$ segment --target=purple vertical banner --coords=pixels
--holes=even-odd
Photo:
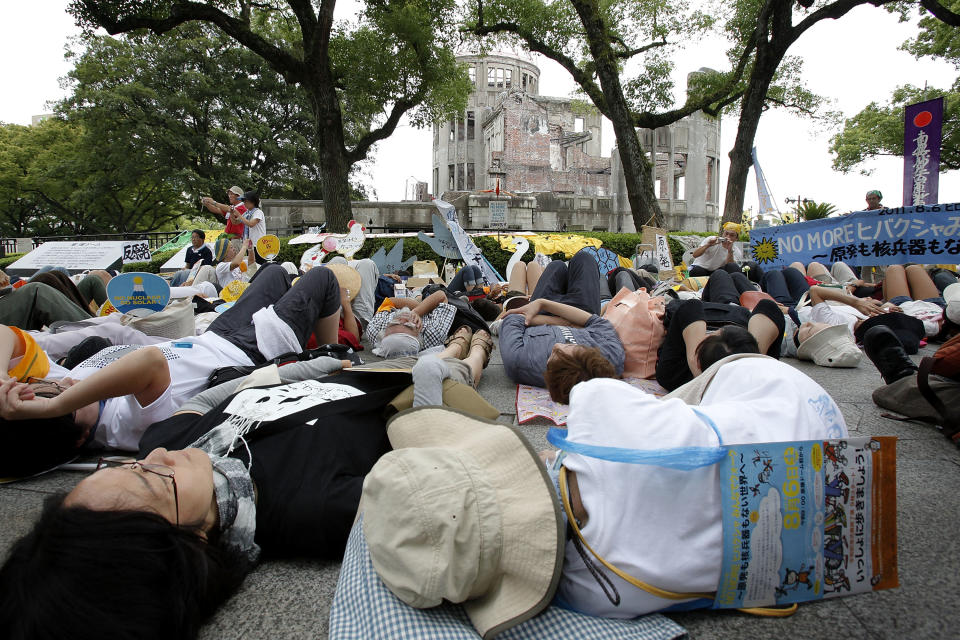
[[[943,97],[910,105],[905,110],[903,206],[913,206],[938,203],[939,162],[941,146],[943,109]]]

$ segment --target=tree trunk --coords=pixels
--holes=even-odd
[[[618,64],[606,37],[606,31],[595,3],[572,0],[572,4],[577,12],[583,25],[606,105],[605,115],[611,120],[621,159],[631,211],[637,231],[645,224],[651,223],[655,226],[664,226],[663,216],[657,201],[649,166],[639,141],[620,81]]]
[[[742,219],[747,177],[752,163],[752,148],[768,89],[783,55],[765,54],[758,52],[758,59],[751,76],[747,91],[742,98],[741,111],[735,143],[729,154],[730,166],[726,188],[722,223],[729,222],[740,223]]]

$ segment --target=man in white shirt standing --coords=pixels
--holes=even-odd
[[[244,239],[249,239],[252,243],[252,247],[255,249],[257,241],[266,234],[266,228],[264,215],[263,211],[259,208],[260,203],[260,199],[258,195],[255,191],[249,191],[244,193],[241,199],[247,210],[240,219],[245,226],[245,230]],[[258,264],[265,264],[265,259],[254,252],[254,256]]]

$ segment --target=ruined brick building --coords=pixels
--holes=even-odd
[[[433,126],[433,192],[449,200],[467,214],[468,225],[481,228],[490,196],[476,192],[498,188],[519,197],[511,206],[511,228],[633,230],[619,158],[602,156],[602,116],[587,102],[538,95],[540,69],[530,61],[508,55],[460,56],[474,85],[464,114]],[[718,214],[719,121],[699,114],[669,127],[641,134],[645,149],[654,161],[652,169],[661,205],[670,227],[697,230],[712,228]]]

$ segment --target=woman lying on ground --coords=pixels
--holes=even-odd
[[[410,373],[345,372],[318,380],[312,379],[341,366],[338,360],[320,358],[281,367],[275,381],[304,381],[235,391],[241,379],[216,386],[184,404],[178,414],[151,426],[143,436],[138,462],[110,463],[79,483],[69,494],[50,497],[34,530],[15,544],[0,573],[0,624],[9,638],[191,638],[202,623],[234,591],[260,556],[340,559],[358,505],[364,474],[389,447],[384,430],[384,411],[391,399],[410,384]]]
[[[209,375],[219,367],[257,365],[284,353],[301,351],[313,331],[322,343],[335,343],[340,306],[339,286],[331,271],[324,269],[306,275],[291,290],[287,273],[278,265],[268,265],[232,308],[223,313],[202,335],[142,348],[122,346],[107,348],[71,371],[71,379],[20,381],[12,377],[0,383],[0,416],[4,429],[21,431],[43,442],[43,430],[54,426],[74,435],[68,444],[74,448],[93,443],[101,447],[135,450],[146,425],[171,416],[184,402],[206,388]],[[8,371],[10,358],[22,357],[20,342],[11,344],[12,333],[0,333],[0,371]],[[37,390],[50,392],[53,397],[38,397]],[[12,469],[2,468],[0,475],[12,473]],[[3,463],[17,464],[16,457]]]
[[[501,355],[506,373],[515,382],[542,387],[546,386],[544,372],[550,359],[560,345],[574,345],[596,348],[614,369],[616,376],[622,374],[625,356],[622,344],[612,325],[600,316],[600,287],[596,261],[589,253],[581,251],[574,255],[568,265],[560,261],[551,262],[538,281],[528,304],[506,311],[499,329]],[[572,349],[570,354],[578,356],[587,352],[580,349]]]
[[[717,590],[722,564],[721,468],[713,463],[686,470],[589,457],[607,448],[643,451],[702,447],[724,456],[718,445],[846,437],[847,431],[840,409],[821,387],[794,368],[757,354],[723,359],[705,372],[705,377],[661,400],[618,380],[596,379],[575,386],[567,426],[568,454],[545,453],[549,467],[545,467],[520,434],[508,426],[434,408],[417,409],[393,418],[386,431],[394,449],[375,464],[363,485],[362,524],[374,568],[396,596],[413,607],[431,607],[445,600],[462,603],[477,631],[487,638],[531,617],[551,603],[596,616],[630,618],[698,599]],[[649,594],[608,571],[570,533],[558,497],[561,483],[572,504],[571,513],[589,547],[628,574],[680,594],[677,601]]]

